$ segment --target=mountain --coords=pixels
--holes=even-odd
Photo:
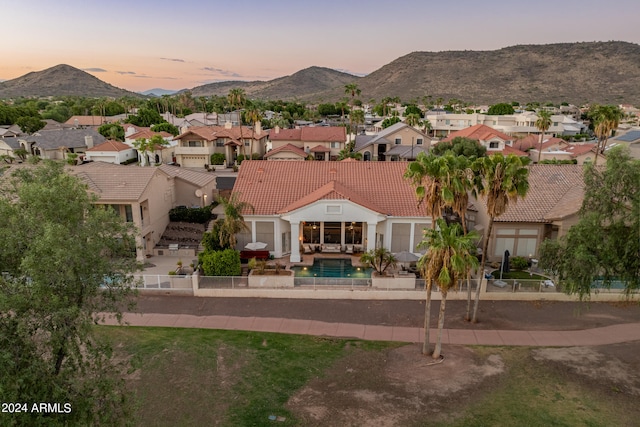
[[[140,93],[143,95],[148,96],[153,96],[160,97],[164,95],[172,95],[178,92],[180,92],[180,90],[170,90],[159,88],[153,88]]]
[[[277,78],[269,81],[253,81],[249,82],[239,81],[229,81],[209,84],[196,87],[191,90],[194,96],[226,96],[232,88],[244,88],[247,97],[257,99],[277,99],[290,100],[308,98],[317,94],[329,91],[336,88],[341,88],[344,92],[344,86],[355,81],[360,78],[353,75],[327,68],[313,66],[297,72],[289,76]]]
[[[590,42],[541,45],[520,45],[492,51],[469,51],[415,52],[397,59],[359,80],[358,84],[362,92],[362,99],[381,99],[387,96],[398,96],[405,101],[413,99],[421,100],[425,95],[431,95],[433,100],[441,96],[445,100],[454,98],[469,102],[489,104],[514,101],[527,102],[531,101],[581,104],[587,102],[640,104],[640,45],[624,42]],[[341,96],[340,89],[321,96]]]
[[[124,96],[142,97],[142,95],[115,87],[81,70],[65,64],[60,64],[42,71],[32,72],[20,77],[0,83],[0,99],[5,98],[39,96],[73,96],[96,97],[111,97],[116,98]]]

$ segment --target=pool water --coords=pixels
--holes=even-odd
[[[371,269],[362,267],[354,267],[349,259],[315,259],[313,266],[296,266],[292,267],[296,277],[320,277],[343,278],[371,278]]]

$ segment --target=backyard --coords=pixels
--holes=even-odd
[[[119,358],[131,360],[134,369],[126,375],[129,388],[134,391],[138,405],[136,425],[301,425],[334,426],[353,425],[406,426],[417,425],[452,426],[486,425],[634,426],[640,416],[636,402],[640,394],[639,361],[640,342],[589,348],[518,348],[445,346],[443,363],[431,366],[429,358],[421,356],[417,345],[252,332],[97,326],[99,335],[113,342]]]

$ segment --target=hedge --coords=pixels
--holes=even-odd
[[[212,206],[207,206],[200,208],[190,208],[182,206],[171,209],[169,213],[170,221],[174,221],[194,223],[198,223],[203,224],[209,221],[214,216],[211,212]]]
[[[232,249],[228,249],[221,251],[207,251],[199,254],[199,262],[205,276],[240,276],[242,271],[241,266],[240,252]]]

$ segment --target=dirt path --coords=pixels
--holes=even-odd
[[[424,303],[420,301],[370,301],[237,298],[201,298],[181,296],[162,296],[140,295],[138,302],[138,311],[144,313],[190,314],[198,316],[219,315],[270,317],[316,320],[328,322],[418,327],[423,325]],[[453,329],[552,330],[579,330],[640,321],[640,306],[636,303],[598,303],[495,301],[481,301],[479,309],[479,323],[474,325],[463,320],[467,303],[463,301],[448,301],[445,327]],[[435,301],[432,310],[434,322],[438,312],[439,302]]]

